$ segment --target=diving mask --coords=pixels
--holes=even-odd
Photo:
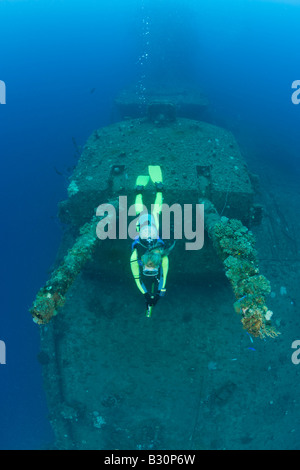
[[[157,268],[145,266],[143,268],[143,274],[146,276],[154,276],[158,275],[158,273],[159,269]]]

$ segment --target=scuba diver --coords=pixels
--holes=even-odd
[[[132,273],[138,288],[145,298],[147,311],[146,316],[151,317],[153,306],[157,303],[159,299],[165,295],[166,289],[166,285],[169,263],[168,255],[175,245],[175,242],[171,247],[167,248],[164,241],[159,236],[159,216],[161,212],[163,200],[162,191],[163,185],[162,174],[160,166],[148,166],[149,176],[138,176],[136,183],[136,187],[137,193],[135,201],[135,207],[136,215],[139,216],[137,229],[138,235],[132,244],[132,252],[130,260]],[[148,183],[150,178],[155,185],[157,192],[151,215],[145,212],[143,203],[142,194],[145,187]]]

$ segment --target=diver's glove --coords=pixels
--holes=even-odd
[[[164,297],[166,293],[166,289],[164,288],[162,288],[159,292],[159,296],[162,297]]]
[[[144,295],[145,300],[147,307],[150,305],[151,305],[151,297],[147,291]]]
[[[158,292],[153,298],[152,300],[152,304],[153,306],[156,305],[156,304],[160,298],[160,296]]]
[[[145,299],[147,307],[150,306],[154,306],[157,302],[159,299],[159,294],[154,295],[156,296],[151,296],[148,292],[144,294]]]

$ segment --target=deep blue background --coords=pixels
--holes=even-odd
[[[0,338],[7,343],[7,366],[0,366],[0,449],[24,449],[45,447],[52,438],[42,386],[41,368],[36,358],[39,348],[38,331],[27,312],[37,291],[45,281],[59,245],[61,231],[56,215],[58,202],[66,197],[68,178],[67,168],[75,164],[73,137],[80,146],[94,129],[111,123],[114,97],[122,88],[146,76],[153,77],[188,79],[197,83],[208,95],[215,121],[232,129],[238,135],[264,145],[266,162],[281,166],[298,174],[300,108],[291,103],[291,83],[300,78],[300,9],[299,2],[291,1],[283,2],[239,0],[153,0],[17,1],[1,0],[0,5],[0,79],[5,81],[7,88],[7,104],[0,107],[1,205],[1,299]],[[139,60],[144,52],[149,53],[147,61]]]

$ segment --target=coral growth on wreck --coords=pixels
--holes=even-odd
[[[279,334],[271,324],[272,313],[267,307],[265,303],[266,296],[271,292],[270,283],[263,275],[259,274],[259,269],[256,256],[255,243],[255,239],[253,235],[239,220],[222,218],[218,223],[214,224],[212,233],[215,247],[221,258],[225,267],[225,273],[231,284],[237,300],[234,305],[235,311],[243,316],[241,320],[244,328],[253,336],[263,338],[267,336],[271,337],[275,337]]]
[[[54,270],[50,278],[47,282],[45,286],[40,289],[30,311],[33,317],[34,322],[38,324],[45,324],[49,322],[53,316],[57,315],[59,309],[65,304],[67,291],[73,283],[77,277],[85,263],[90,259],[97,241],[96,230],[96,225],[99,220],[95,217],[81,228],[80,233],[75,243],[67,253],[62,262],[56,270]]]

